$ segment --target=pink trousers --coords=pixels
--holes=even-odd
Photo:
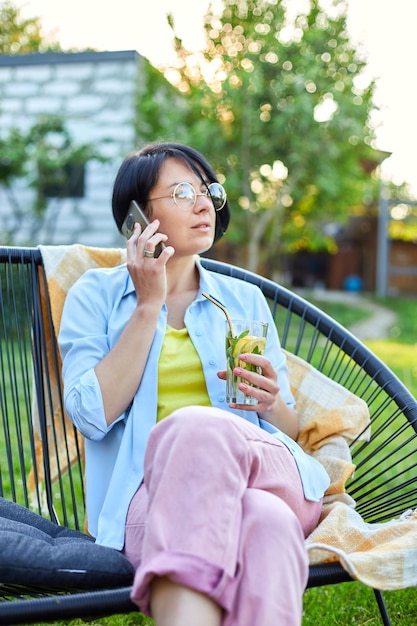
[[[177,411],[157,424],[151,432],[145,458],[144,482],[132,500],[127,517],[124,552],[137,569],[131,598],[143,612],[151,614],[149,605],[150,585],[154,576],[163,576],[209,596],[223,608],[222,626],[300,626],[302,613],[302,598],[308,575],[308,561],[303,539],[317,525],[322,503],[305,501],[297,467],[290,452],[281,442],[251,423],[228,412],[208,407],[191,406]]]

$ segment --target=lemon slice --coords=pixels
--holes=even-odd
[[[251,353],[255,352],[259,353],[263,353],[265,349],[266,341],[266,337],[259,337],[247,335],[237,341],[234,347],[232,356],[236,357],[243,353]]]
[[[245,350],[243,350],[247,353],[253,353],[255,352],[259,354],[263,354],[265,350],[266,342],[266,338],[264,337],[256,337],[250,342],[245,346]]]
[[[246,335],[246,336],[239,339],[238,339],[233,348],[233,351],[232,356],[235,357],[245,352],[247,352],[246,346],[250,344],[257,339],[255,336]]]

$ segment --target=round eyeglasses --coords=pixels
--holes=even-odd
[[[181,209],[190,210],[194,207],[198,196],[205,196],[210,198],[216,211],[220,211],[225,205],[227,198],[226,191],[220,183],[214,182],[208,185],[206,190],[201,193],[197,193],[193,186],[187,182],[181,182],[176,185],[172,194],[148,199],[151,201],[167,198],[172,198],[177,206]]]

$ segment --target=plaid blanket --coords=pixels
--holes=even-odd
[[[325,376],[300,358],[286,352],[291,386],[296,399],[300,422],[300,431],[298,442],[306,452],[316,457],[325,467],[331,478],[331,483],[325,495],[321,522],[305,542],[312,565],[328,561],[339,560],[351,576],[372,587],[383,589],[397,589],[417,585],[417,513],[408,511],[400,519],[380,524],[367,524],[354,509],[354,501],[345,492],[345,483],[354,471],[349,449],[349,442],[358,437],[365,440],[369,438],[369,412],[365,402],[338,384]],[[47,278],[55,335],[59,332],[62,309],[68,290],[83,272],[92,267],[111,267],[125,262],[125,250],[94,248],[76,244],[69,246],[40,246]],[[48,419],[54,420],[57,429],[71,439],[72,426],[59,426],[69,418],[60,414],[59,402],[56,394],[56,409]],[[36,410],[35,406],[35,425],[39,470],[44,466],[41,461],[42,447],[39,431],[36,427]],[[67,457],[60,459],[61,470],[67,465]],[[57,381],[51,380],[52,390],[57,394]],[[73,449],[74,457],[68,461],[75,460],[75,445]],[[56,336],[49,340],[56,343]]]
[[[301,424],[298,442],[306,451],[314,456],[324,465],[330,476],[331,483],[324,497],[322,516],[319,524],[306,541],[310,564],[318,564],[330,561],[339,561],[352,577],[371,587],[383,590],[394,590],[417,585],[417,511],[405,511],[400,518],[383,523],[366,523],[356,511],[354,501],[345,491],[345,483],[355,469],[351,461],[348,443],[359,435],[358,440],[367,440],[370,434],[367,407],[363,401],[292,354],[287,353],[290,382],[296,401]]]
[[[383,523],[375,524],[366,523],[354,509],[341,501],[325,505],[321,522],[306,541],[310,563],[317,564],[327,561],[339,561],[352,577],[373,588],[384,590],[396,590],[417,585],[417,511],[406,511],[397,519]]]

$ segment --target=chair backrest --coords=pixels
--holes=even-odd
[[[0,348],[1,362],[0,397],[1,417],[0,448],[5,451],[0,457],[0,495],[17,502],[66,525],[82,530],[84,523],[83,469],[81,438],[64,417],[60,379],[60,359],[53,341],[52,320],[45,275],[39,250],[31,248],[0,248]],[[268,299],[284,347],[313,365],[319,370],[365,400],[370,410],[372,434],[369,442],[352,442],[352,454],[356,469],[354,476],[347,484],[347,490],[357,503],[357,509],[367,521],[383,521],[417,506],[416,452],[417,440],[417,401],[395,375],[362,343],[334,320],[299,296],[269,280],[236,267],[204,258],[202,263],[212,271],[233,276],[258,285]]]
[[[51,310],[40,250],[29,248],[0,248],[0,349],[1,363],[0,396],[1,418],[0,447],[3,452],[0,458],[0,495],[32,509],[56,522],[81,530],[84,526],[84,503],[82,449],[80,436],[73,427],[68,433],[68,420],[64,420],[64,414],[60,372],[60,359],[53,339]],[[58,411],[55,405],[58,397]]]

